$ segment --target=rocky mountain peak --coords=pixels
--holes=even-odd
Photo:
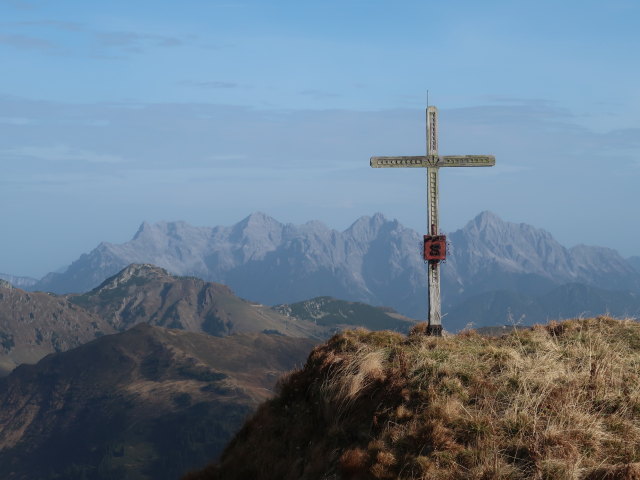
[[[190,239],[199,228],[190,225],[183,221],[163,221],[152,224],[145,222],[141,224],[132,241],[158,247],[172,241],[180,241],[184,239]]]
[[[505,223],[502,219],[492,212],[490,211],[483,211],[470,221],[467,226],[472,225],[480,230],[485,229],[491,226],[496,225],[500,225]]]
[[[482,241],[486,244],[495,244],[495,245],[508,243],[519,244],[528,244],[551,243],[555,246],[560,247],[550,233],[545,230],[541,229],[522,223],[519,224],[503,220],[495,214],[489,211],[483,211],[463,227],[462,232],[465,236],[475,238]]]
[[[502,219],[495,214],[489,211],[483,211],[466,224],[462,230],[470,235],[481,238],[494,237],[498,235],[503,235],[508,232],[513,232],[523,226],[508,222]]]
[[[262,258],[266,252],[274,250],[281,241],[283,232],[285,226],[273,218],[261,212],[255,212],[250,215],[232,227],[230,238],[231,240],[240,244],[242,249],[241,257],[245,260]]]
[[[138,229],[133,238],[133,240],[135,240],[143,236],[149,232],[153,229],[153,226],[149,223],[145,221],[143,222],[142,222]]]
[[[0,280],[0,288],[12,289],[13,288],[12,284],[5,280],[1,279]]]
[[[277,226],[281,226],[283,225],[272,217],[262,212],[253,212],[239,223],[242,227],[247,228],[260,228]]]
[[[236,224],[232,227],[234,236],[247,237],[260,236],[275,232],[281,232],[284,226],[284,225],[273,218],[261,212],[254,212]]]
[[[384,215],[380,212],[376,212],[371,218],[371,221],[375,224],[380,224],[380,225],[388,221]]]
[[[321,221],[317,220],[311,220],[302,225],[302,229],[305,231],[312,232],[320,232],[329,230],[329,228],[326,224]]]
[[[170,275],[165,269],[149,264],[131,264],[113,276],[104,281],[96,290],[106,290],[113,289],[126,284],[135,279],[138,280],[149,280],[160,279],[170,277]]]
[[[347,230],[352,236],[363,240],[373,238],[379,233],[383,226],[391,222],[383,214],[378,212],[371,216],[363,216],[356,220]]]

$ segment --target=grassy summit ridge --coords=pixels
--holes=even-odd
[[[640,323],[602,317],[568,321],[514,331],[496,339],[469,332],[439,339],[423,336],[418,325],[409,336],[388,332],[349,331],[337,335],[312,351],[303,369],[293,372],[280,383],[278,396],[266,402],[227,447],[218,464],[183,478],[187,480],[226,479],[635,479],[640,478]]]

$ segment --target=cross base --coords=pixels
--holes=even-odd
[[[442,337],[442,333],[443,329],[442,330],[442,325],[428,325],[427,327],[426,334],[427,336]]]

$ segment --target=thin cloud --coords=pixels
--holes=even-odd
[[[194,81],[186,80],[184,81],[177,82],[178,85],[198,87],[208,89],[231,89],[240,87],[240,84],[235,82],[221,81]]]
[[[300,95],[309,96],[317,99],[334,98],[342,96],[335,93],[319,90],[309,89],[298,92]]]
[[[477,175],[480,171],[483,175],[490,176],[515,175],[533,170],[533,167],[524,165],[502,164],[498,162],[494,167],[490,168],[447,168],[445,174],[452,174],[458,176],[470,176]]]
[[[52,50],[55,46],[54,44],[46,40],[39,38],[30,36],[14,34],[9,34],[7,35],[0,35],[0,44],[5,45],[19,49],[28,50],[35,50],[48,51]]]
[[[0,22],[3,27],[17,29],[25,33],[0,34],[0,45],[4,44],[15,48],[36,50],[37,49],[49,54],[55,48],[59,49],[62,45],[41,37],[45,37],[54,30],[67,34],[68,38],[67,47],[68,53],[84,54],[92,58],[109,59],[122,58],[122,54],[142,53],[149,48],[169,48],[182,46],[189,41],[193,42],[194,38],[191,34],[185,37],[129,31],[111,31],[97,30],[78,22],[43,19],[44,20],[9,22]],[[79,50],[83,45],[88,46],[90,50]],[[38,36],[31,35],[31,32],[36,32]]]
[[[29,158],[43,161],[58,162],[70,162],[103,163],[121,163],[126,160],[118,156],[103,153],[99,153],[83,149],[74,148],[64,145],[55,145],[46,147],[36,146],[27,146],[10,149],[5,150],[3,153],[10,156],[22,158]]]
[[[640,128],[629,128],[625,129],[617,129],[608,133],[605,137],[608,141],[608,147],[613,148],[634,148],[640,147]]]
[[[0,124],[12,125],[19,126],[28,125],[34,123],[33,120],[27,119],[29,118],[17,117],[0,117]]]
[[[492,105],[449,109],[443,113],[457,122],[466,123],[472,123],[476,125],[503,125],[507,127],[514,124],[521,125],[530,125],[536,128],[552,129],[567,131],[578,130],[585,131],[586,129],[574,123],[576,117],[573,113],[566,109],[550,106],[543,103],[527,104],[519,104],[510,105]]]
[[[249,157],[245,154],[220,154],[218,155],[213,155],[206,160],[217,162],[233,162],[245,160]]]
[[[100,45],[106,47],[124,47],[131,51],[141,51],[143,47],[151,45],[157,47],[173,47],[182,45],[184,42],[180,39],[176,37],[146,34],[140,34],[133,32],[119,31],[121,32],[98,32],[93,34]]]
[[[19,10],[32,10],[36,8],[35,3],[23,0],[0,0],[0,4],[4,4]]]
[[[35,172],[13,174],[6,176],[0,181],[0,184],[10,188],[18,188],[23,191],[36,191],[41,190],[45,187],[50,187],[59,190],[59,187],[71,187],[75,190],[84,188],[90,184],[94,185],[103,184],[118,178],[116,174],[109,176],[101,171],[100,174],[88,172]]]
[[[555,102],[546,99],[532,98],[516,97],[497,95],[489,95],[485,97],[486,101],[497,103],[515,105],[540,106],[551,107]]]
[[[52,27],[61,30],[73,32],[83,31],[87,29],[85,26],[79,23],[75,22],[62,21],[54,20],[41,20],[37,21],[29,21],[11,22],[10,25],[19,26],[37,26]]]

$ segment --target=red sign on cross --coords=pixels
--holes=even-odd
[[[424,235],[424,261],[440,261],[446,258],[446,235]]]

